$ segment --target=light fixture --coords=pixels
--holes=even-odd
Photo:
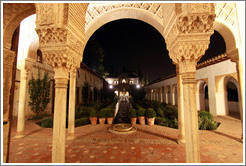
[[[137,86],[136,84],[136,88],[140,88],[140,87],[139,83]]]
[[[109,85],[109,88],[112,89],[113,87],[113,85]]]

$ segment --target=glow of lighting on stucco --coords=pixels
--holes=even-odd
[[[136,84],[136,88],[138,88],[139,90],[140,86],[139,83],[137,86]]]
[[[109,85],[109,88],[112,89],[113,87],[113,85]]]
[[[34,14],[24,19],[20,24],[19,42],[18,47],[18,54],[17,59],[19,60],[23,60],[27,58],[30,45],[36,37],[37,39],[38,37],[38,36],[35,30],[36,26],[36,22],[35,24],[36,18],[36,14]]]

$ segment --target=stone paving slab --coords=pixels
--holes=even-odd
[[[66,163],[185,163],[185,144],[177,144],[178,131],[179,130],[156,125],[152,126],[144,125],[136,125],[137,130],[135,133],[123,135],[115,134],[108,131],[109,125],[88,125],[75,128],[75,140],[66,140]],[[44,129],[37,126],[31,121],[27,121],[27,125],[29,125],[26,130],[27,135],[23,138],[19,139],[14,138],[16,127],[12,129],[12,136],[10,146],[10,163],[51,163],[52,145],[52,129]],[[223,130],[213,131],[199,131],[200,135],[201,161],[203,163],[243,163],[243,143],[238,141],[239,138],[225,132]],[[223,120],[222,127],[226,123],[230,123],[230,120]],[[240,122],[235,125],[240,127]]]

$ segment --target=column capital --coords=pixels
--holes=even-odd
[[[69,72],[67,68],[65,67],[56,67],[54,68],[55,74],[54,78],[55,80],[55,87],[58,88],[67,88],[68,80],[68,76]]]
[[[76,69],[72,70],[69,71],[70,76],[70,80],[72,78],[76,78]]]

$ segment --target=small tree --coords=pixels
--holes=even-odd
[[[51,80],[48,78],[48,74],[49,73],[45,72],[42,80],[40,77],[40,70],[38,70],[38,78],[36,79],[33,78],[33,75],[30,81],[29,79],[28,85],[29,87],[28,92],[30,96],[29,106],[30,106],[32,111],[39,117],[42,112],[44,111],[50,100],[50,84]]]

